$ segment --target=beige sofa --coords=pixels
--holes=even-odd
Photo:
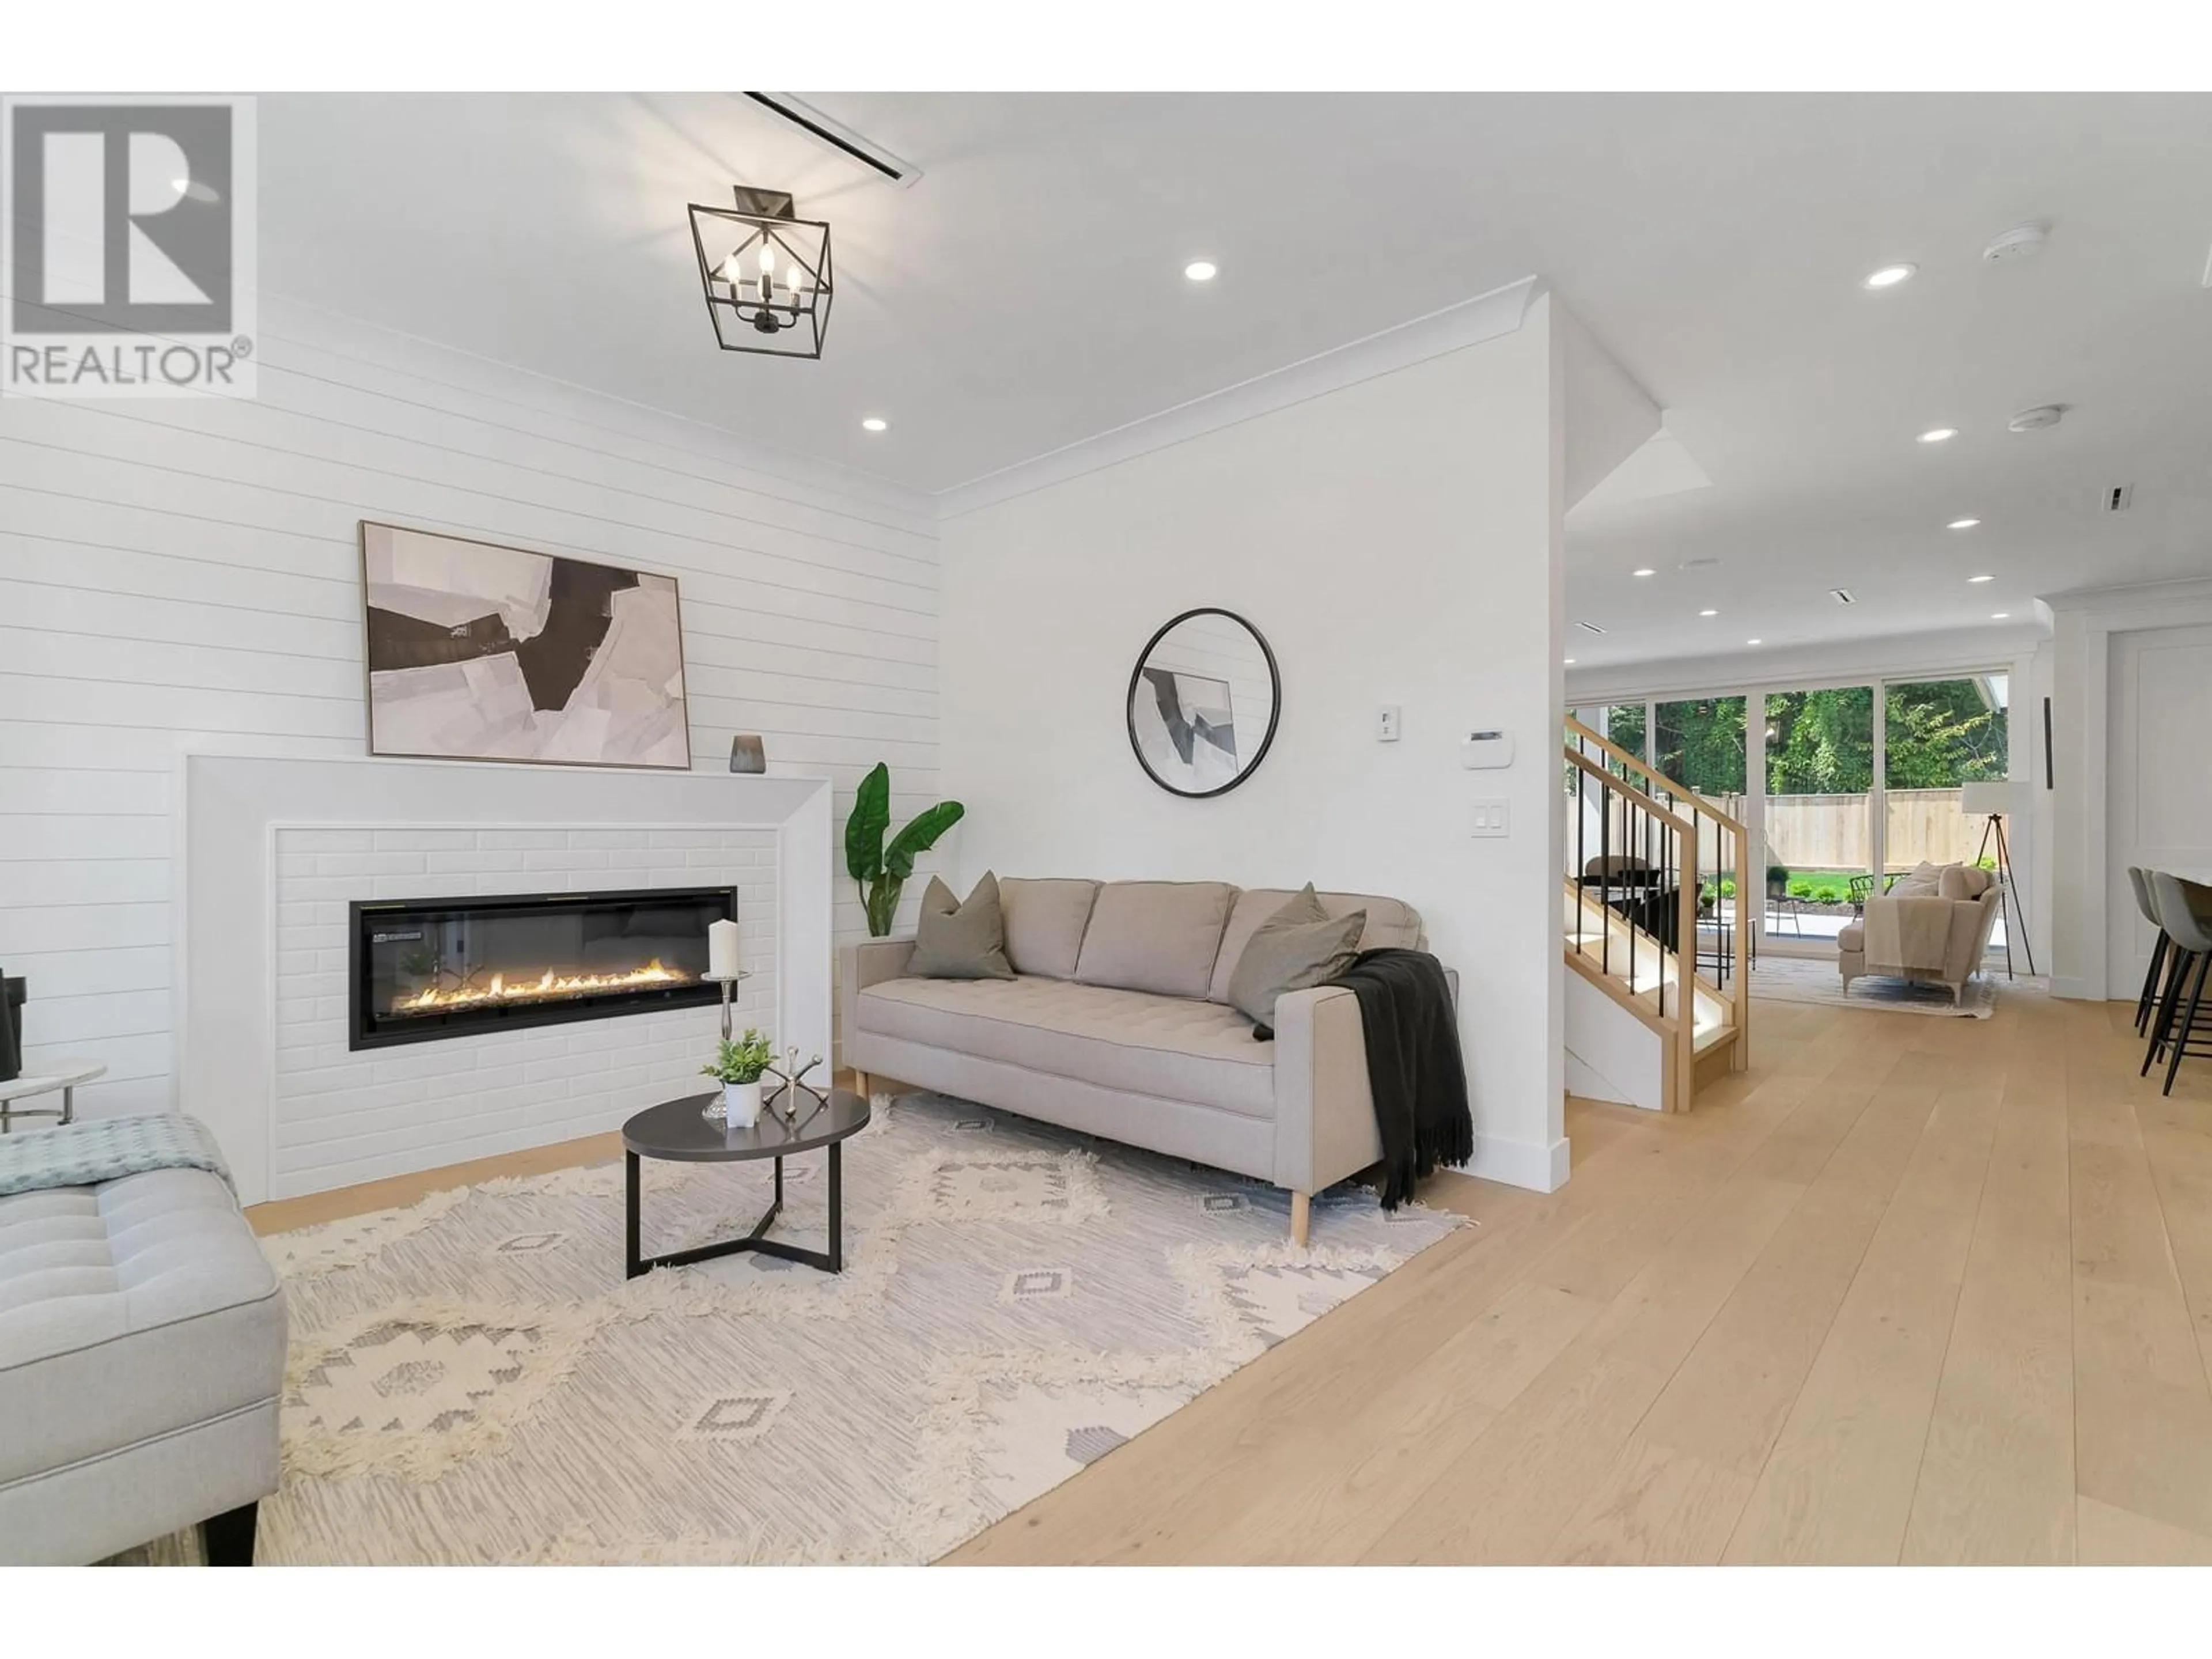
[[[1325,987],[1279,998],[1273,1042],[1255,1041],[1253,1023],[1226,1003],[1229,976],[1255,929],[1294,896],[1285,890],[1241,890],[1227,884],[1001,879],[1012,980],[951,981],[908,976],[911,939],[848,945],[841,952],[839,998],[844,1057],[866,1087],[872,1072],[1048,1122],[1271,1182],[1291,1193],[1291,1237],[1305,1243],[1312,1194],[1381,1159],[1358,1006],[1349,989]],[[1330,915],[1366,911],[1361,949],[1424,944],[1420,915],[1399,900],[1327,892],[1319,896]]]
[[[1846,993],[1854,979],[1864,976],[1888,976],[1946,987],[1958,1003],[1969,978],[1980,968],[1999,910],[2002,894],[1990,871],[1954,864],[1939,868],[1925,865],[1899,881],[1888,894],[1867,899],[1863,919],[1844,927],[1838,936],[1839,968]]]

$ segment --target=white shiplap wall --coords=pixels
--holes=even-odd
[[[295,754],[364,751],[356,521],[367,517],[664,571],[679,579],[695,767],[722,770],[733,733],[762,732],[773,768],[833,777],[840,823],[860,776],[879,758],[893,768],[895,822],[938,797],[938,537],[927,505],[890,487],[771,459],[702,427],[264,295],[259,398],[75,404],[0,400],[0,969],[28,976],[27,1061],[81,1054],[106,1061],[109,1079],[78,1097],[88,1111],[156,1109],[171,1104],[171,814],[176,754],[198,741]],[[840,883],[839,938],[866,936],[860,906]]]

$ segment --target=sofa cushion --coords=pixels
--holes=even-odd
[[[1359,951],[1383,948],[1419,948],[1424,939],[1419,911],[1395,899],[1376,896],[1326,891],[1316,895],[1325,914],[1334,918],[1364,909],[1368,921],[1357,945]],[[1228,1002],[1230,979],[1255,932],[1297,895],[1293,890],[1261,889],[1241,891],[1226,927],[1206,994],[1215,1002]]]
[[[986,872],[964,902],[957,900],[951,890],[939,878],[932,875],[920,908],[915,950],[908,965],[911,973],[924,977],[958,979],[1012,979],[1014,975],[1005,949],[1005,929],[998,883],[993,872]]]
[[[285,1358],[285,1318],[281,1285],[222,1180],[203,1170],[171,1169],[140,1174],[94,1186],[49,1189],[0,1197],[0,1424],[35,1425],[36,1432],[0,1434],[0,1485],[273,1399],[280,1385]]]
[[[1008,958],[1016,973],[1065,980],[1074,976],[1085,931],[1098,889],[1097,882],[1077,878],[1048,879],[1009,878],[1000,881]]]
[[[1273,1043],[1254,1042],[1251,1024],[1231,1009],[1208,1001],[1028,976],[1008,981],[957,981],[901,978],[868,987],[856,1000],[860,1027],[881,1036],[1018,1066],[1115,1090],[1210,1106],[1249,1117],[1269,1118],[1273,1114]]]
[[[1231,974],[1227,1001],[1261,1026],[1273,1026],[1275,1000],[1282,994],[1317,986],[1338,975],[1353,961],[1366,916],[1358,910],[1341,917],[1329,918],[1310,885],[1255,931]]]
[[[1073,978],[1085,984],[1196,999],[1206,998],[1237,889],[1224,883],[1110,882],[1099,888],[1086,930]]]

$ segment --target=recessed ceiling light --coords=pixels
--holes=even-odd
[[[1945,441],[1957,435],[1957,428],[1939,426],[1919,434],[1917,441],[1923,444],[1933,444]]]
[[[1763,640],[1759,638],[1752,638],[1746,641],[1747,646],[1756,647],[1763,644]]]
[[[1971,575],[1967,580],[1973,584],[1981,584],[1991,581],[1995,579],[1992,574],[1985,574]]]
[[[1183,274],[1192,282],[1202,283],[1212,280],[1218,273],[1218,268],[1213,262],[1201,259],[1191,262],[1185,266]]]
[[[187,178],[172,179],[173,187],[182,196],[204,204],[214,204],[220,200],[219,193],[211,186],[203,182]]]
[[[1565,658],[1563,661],[1564,665],[1575,665],[1576,659],[1572,658]]]
[[[1991,613],[1991,619],[1996,620],[2008,619],[2009,612]]]
[[[1648,578],[1656,574],[1656,569],[1650,568],[1639,568],[1632,572],[1632,575],[1638,578]]]
[[[1917,266],[1910,263],[1899,263],[1884,266],[1872,272],[1863,279],[1863,286],[1869,289],[1880,290],[1899,285],[1916,274]]]
[[[1704,609],[1698,613],[1702,617],[1709,618],[1717,617],[1719,613],[1714,609]]]
[[[1976,527],[1983,522],[1978,518],[1972,517],[1966,517],[1950,521],[1946,527],[1954,531],[1961,531]]]
[[[881,433],[887,430],[888,423],[885,419],[877,416],[869,416],[863,419],[861,422],[864,430],[872,433]]]

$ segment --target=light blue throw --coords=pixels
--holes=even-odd
[[[0,1137],[0,1196],[36,1190],[97,1184],[169,1167],[206,1170],[233,1184],[214,1138],[198,1120],[173,1113],[90,1119],[40,1129],[20,1130]]]

